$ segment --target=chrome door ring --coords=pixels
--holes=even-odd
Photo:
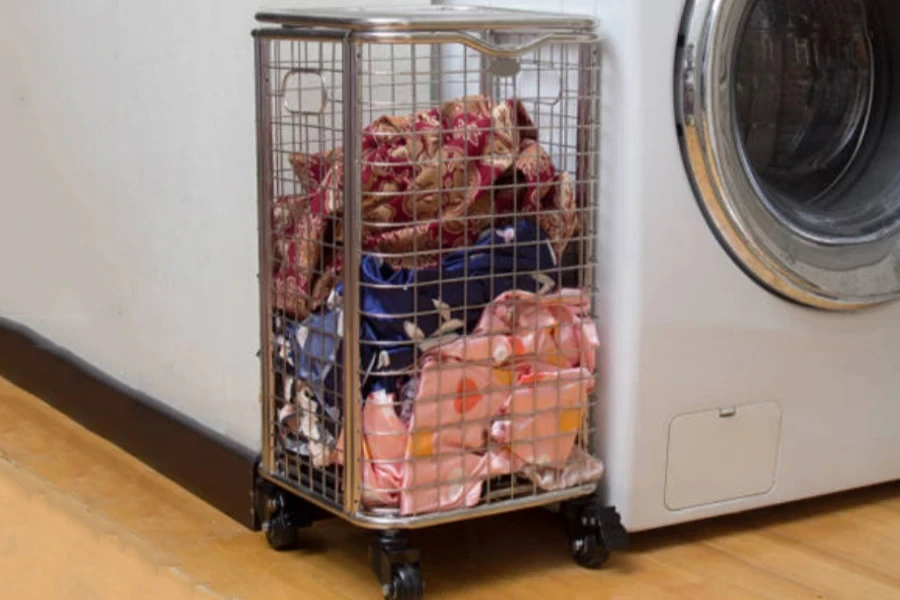
[[[778,216],[767,204],[766,195],[753,175],[737,134],[734,118],[735,105],[732,72],[743,27],[753,0],[695,0],[686,10],[676,58],[675,101],[683,155],[704,214],[722,243],[740,265],[765,287],[795,302],[822,309],[848,311],[880,304],[900,297],[900,217],[892,226],[850,242],[799,230]]]

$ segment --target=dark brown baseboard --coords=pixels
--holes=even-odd
[[[252,506],[257,455],[142,393],[132,389],[106,375],[65,349],[58,346],[19,324],[0,318],[0,376],[31,393],[91,431],[106,439],[226,514],[253,530],[260,529]]]

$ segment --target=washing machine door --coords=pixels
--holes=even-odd
[[[756,281],[786,298],[814,307],[836,310],[857,309],[900,297],[900,88],[895,87],[900,80],[900,2],[871,0],[696,0],[686,8],[676,62],[676,114],[685,162],[706,218],[728,252]]]

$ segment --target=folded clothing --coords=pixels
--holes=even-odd
[[[547,151],[538,143],[538,131],[520,101],[495,102],[483,96],[470,96],[407,116],[383,116],[365,129],[362,144],[361,201],[363,251],[381,254],[391,267],[421,269],[438,265],[445,251],[472,245],[484,229],[497,227],[516,214],[528,217],[545,232],[556,256],[561,256],[579,226],[573,183],[568,173],[558,173]],[[321,307],[342,274],[342,256],[337,250],[343,239],[341,216],[343,211],[343,149],[338,148],[315,154],[292,154],[289,159],[303,193],[277,198],[273,207],[275,307],[299,321]]]

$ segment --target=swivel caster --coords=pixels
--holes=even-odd
[[[370,546],[370,558],[373,571],[379,579],[385,600],[421,600],[424,595],[424,584],[421,572],[419,552],[410,546],[407,537],[399,532],[382,532],[375,536]]]
[[[424,583],[422,579],[421,571],[417,565],[407,564],[402,564],[394,568],[392,579],[389,589],[384,589],[384,596],[385,600],[421,600],[424,595]]]
[[[267,541],[272,548],[279,551],[291,549],[296,547],[298,539],[298,531],[297,527],[293,525],[289,516],[282,514],[273,514],[263,525]]]
[[[622,525],[619,515],[614,508],[602,506],[595,496],[563,504],[561,513],[566,522],[566,526],[570,541],[570,549],[573,559],[578,565],[590,569],[600,569],[607,561],[614,550],[627,549],[629,544],[627,532]]]
[[[606,563],[610,555],[610,551],[596,533],[590,532],[570,540],[570,548],[573,559],[580,566],[590,569],[599,569]]]
[[[310,522],[302,516],[292,498],[286,493],[280,490],[275,490],[267,500],[265,513],[266,517],[262,525],[267,541],[272,548],[278,551],[288,550],[296,547],[299,538],[298,531],[300,527],[308,526]]]

